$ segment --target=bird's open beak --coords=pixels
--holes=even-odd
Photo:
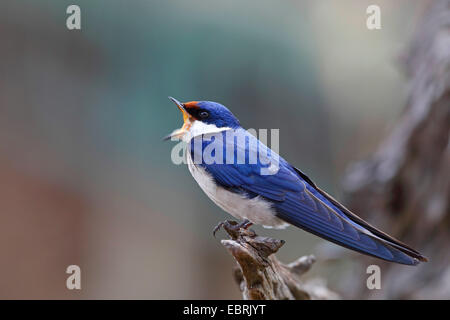
[[[183,137],[189,130],[192,124],[193,120],[192,116],[187,112],[182,103],[179,102],[179,101],[172,97],[167,97],[174,102],[182,113],[183,115],[183,119],[184,123],[182,127],[178,129],[177,129],[167,136],[162,139],[164,140],[168,140],[174,138],[179,139]]]

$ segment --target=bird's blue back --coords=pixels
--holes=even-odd
[[[387,260],[407,264],[417,264],[417,260],[400,250],[397,242],[391,242],[392,238],[383,238],[384,234],[374,233],[374,228],[367,224],[362,224],[360,219],[356,219],[333,199],[317,188],[311,180],[302,173],[244,129],[240,127],[222,132],[218,134],[197,137],[191,140],[190,151],[193,159],[197,159],[198,165],[205,169],[218,185],[232,192],[241,194],[247,198],[261,197],[270,202],[277,216],[287,222],[326,239],[352,249]],[[216,160],[204,159],[204,154],[217,138],[223,142],[221,155],[218,149],[210,153]],[[268,170],[271,164],[279,169],[272,174],[262,174],[262,170]],[[237,143],[237,137],[245,137],[245,143]],[[227,154],[234,156],[234,161],[227,161]],[[237,162],[239,157],[246,160],[243,164]],[[256,163],[249,163],[249,159],[257,159]],[[234,133],[230,139],[230,130]]]

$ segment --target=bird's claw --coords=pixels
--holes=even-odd
[[[216,233],[223,227],[229,229],[234,228],[232,227],[238,223],[236,221],[228,220],[227,220],[219,222],[214,228],[213,231],[213,236],[216,237]]]
[[[217,231],[223,227],[231,236],[231,234],[235,234],[241,229],[247,230],[253,223],[251,222],[247,219],[246,219],[239,223],[235,221],[231,220],[226,220],[221,222],[216,226],[214,227],[213,232],[213,236],[215,237]]]

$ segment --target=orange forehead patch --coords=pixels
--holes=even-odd
[[[193,101],[184,103],[182,104],[186,107],[184,108],[199,108],[197,104],[199,102],[197,101]]]

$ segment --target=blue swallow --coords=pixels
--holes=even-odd
[[[218,103],[209,101],[194,101],[182,103],[169,96],[183,114],[184,125],[165,138],[168,139],[181,139],[187,143],[186,160],[190,172],[201,188],[215,204],[233,216],[241,220],[237,227],[247,228],[253,224],[257,224],[270,228],[283,228],[289,225],[295,226],[339,245],[361,253],[389,261],[407,265],[416,265],[421,261],[426,262],[427,258],[417,251],[374,227],[353,213],[320,188],[305,174],[297,168],[293,166],[247,131],[242,128],[237,118],[224,106]]]

